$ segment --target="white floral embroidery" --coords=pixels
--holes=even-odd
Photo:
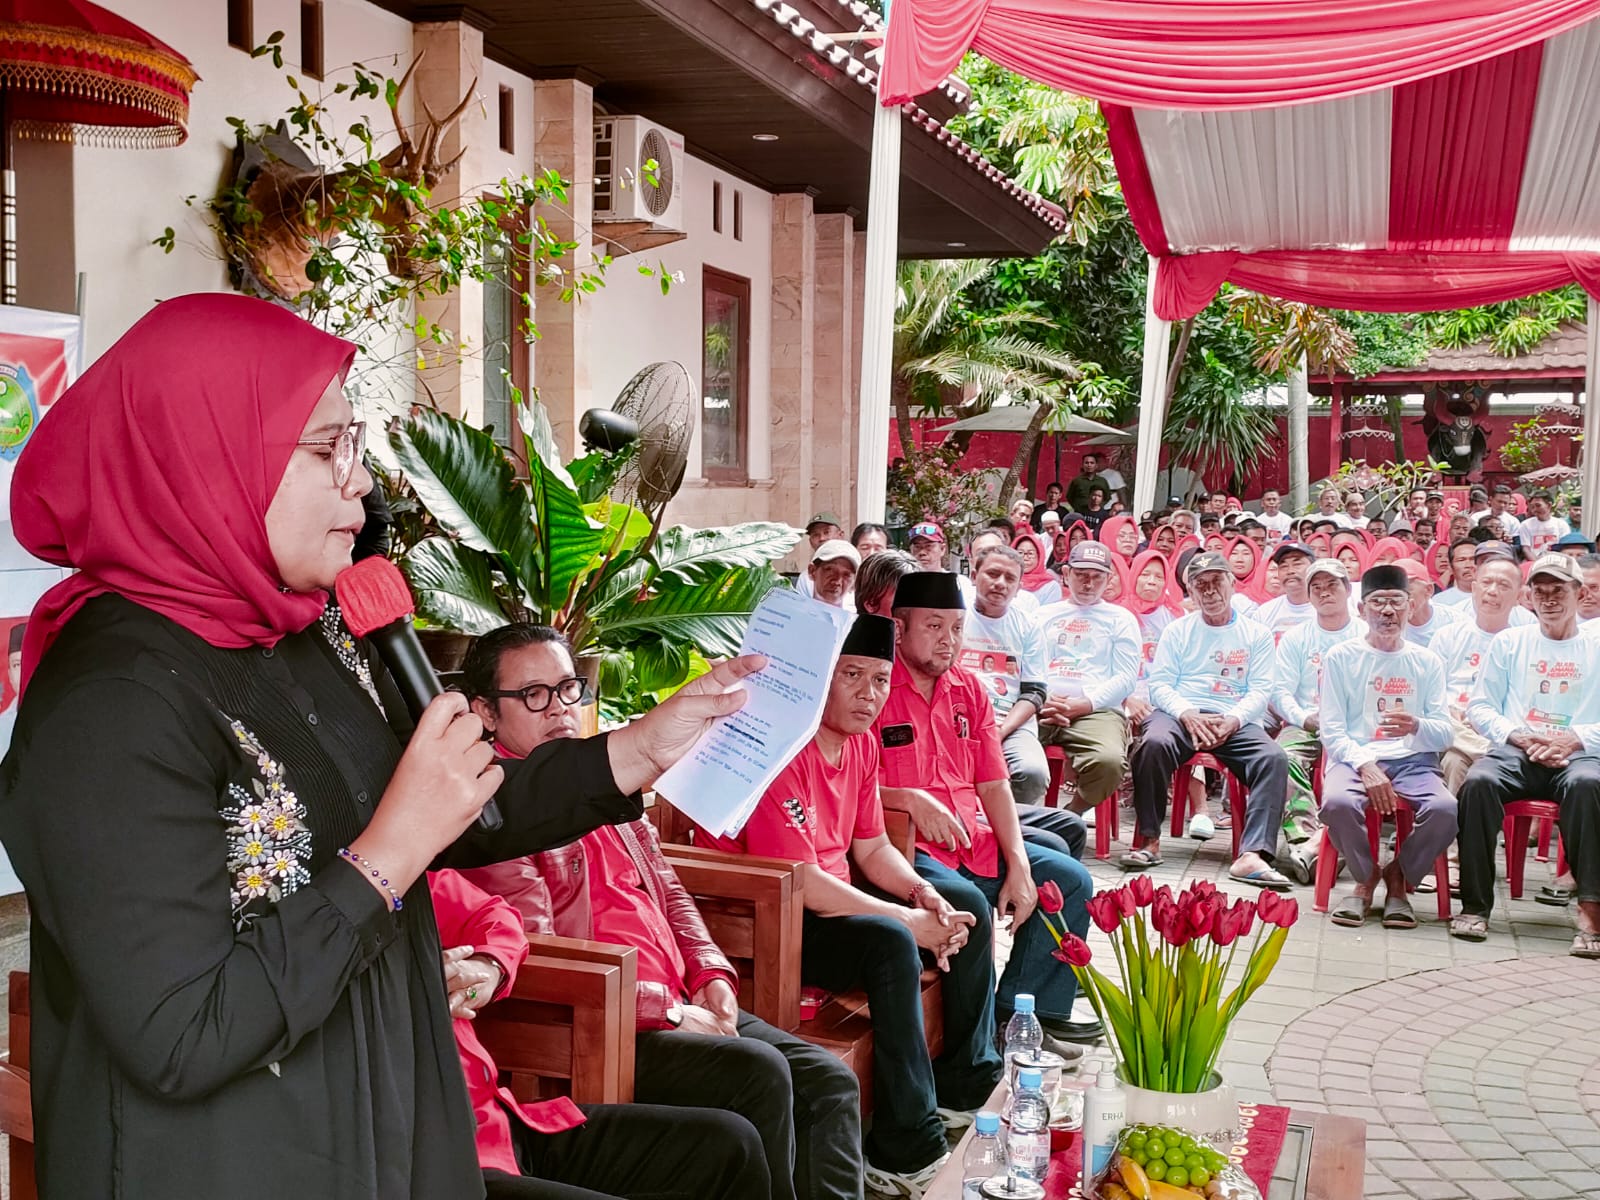
[[[228,868],[232,875],[230,902],[236,926],[242,928],[250,920],[245,907],[262,898],[274,904],[308,882],[312,840],[304,819],[307,813],[283,778],[283,766],[263,750],[257,738],[235,719],[229,726],[243,756],[259,773],[248,781],[249,788],[236,781],[229,784],[221,815],[228,824]]]
[[[341,611],[337,605],[329,603],[324,609],[319,625],[322,633],[332,647],[341,664],[352,673],[383,714],[384,708],[374,683],[368,663],[360,653],[355,638],[344,625]]]

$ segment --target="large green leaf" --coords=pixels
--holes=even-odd
[[[481,635],[507,623],[507,618],[495,589],[491,558],[483,552],[444,537],[434,536],[423,539],[406,554],[400,564],[416,599],[418,613],[431,623],[472,635]]]
[[[595,567],[604,543],[604,529],[586,515],[580,496],[564,470],[554,470],[541,459],[530,462],[530,482],[535,516],[534,535],[546,572],[528,591],[535,607],[541,609],[548,621],[564,605],[573,581]]]
[[[702,529],[674,526],[662,530],[651,555],[663,577],[674,576],[687,583],[697,583],[719,575],[734,567],[761,567],[782,558],[798,543],[804,531],[777,523],[753,522],[731,527]]]
[[[786,584],[768,565],[757,568],[734,568],[701,585],[667,585],[640,603],[612,608],[597,624],[597,639],[609,645],[625,645],[651,637],[692,644],[707,656],[730,656],[737,653],[750,615],[768,591]]]
[[[498,557],[518,590],[531,590],[541,577],[539,549],[534,537],[533,516],[527,488],[514,478],[511,462],[490,435],[454,417],[424,408],[391,431],[389,440],[406,477],[441,530],[459,539],[466,546]]]

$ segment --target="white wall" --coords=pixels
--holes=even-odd
[[[659,249],[615,259],[607,271],[605,288],[581,302],[590,307],[593,352],[591,366],[595,405],[609,405],[637,370],[656,360],[682,361],[699,388],[702,370],[701,270],[707,266],[751,280],[749,383],[750,387],[749,476],[757,484],[771,477],[768,380],[771,356],[771,195],[696,158],[690,157],[684,183],[687,238]],[[751,489],[731,486],[697,490],[701,467],[697,408],[695,440],[691,452],[686,489],[672,505],[675,519],[726,523],[746,514]],[[658,280],[638,274],[640,263],[685,274],[663,297]],[[722,233],[712,230],[712,182],[722,186]],[[742,241],[733,239],[733,191],[743,195]]]

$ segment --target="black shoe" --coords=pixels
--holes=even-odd
[[[1079,1021],[1061,1020],[1049,1018],[1039,1018],[1045,1034],[1062,1041],[1085,1044],[1092,1044],[1101,1040],[1104,1035],[1104,1025],[1098,1020]]]

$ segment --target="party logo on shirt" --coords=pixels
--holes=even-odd
[[[971,736],[971,722],[963,704],[953,706],[952,714],[954,724],[958,738],[966,739]]]
[[[798,798],[791,798],[782,802],[782,807],[789,822],[795,829],[804,832],[808,825],[808,819],[803,802]]]

